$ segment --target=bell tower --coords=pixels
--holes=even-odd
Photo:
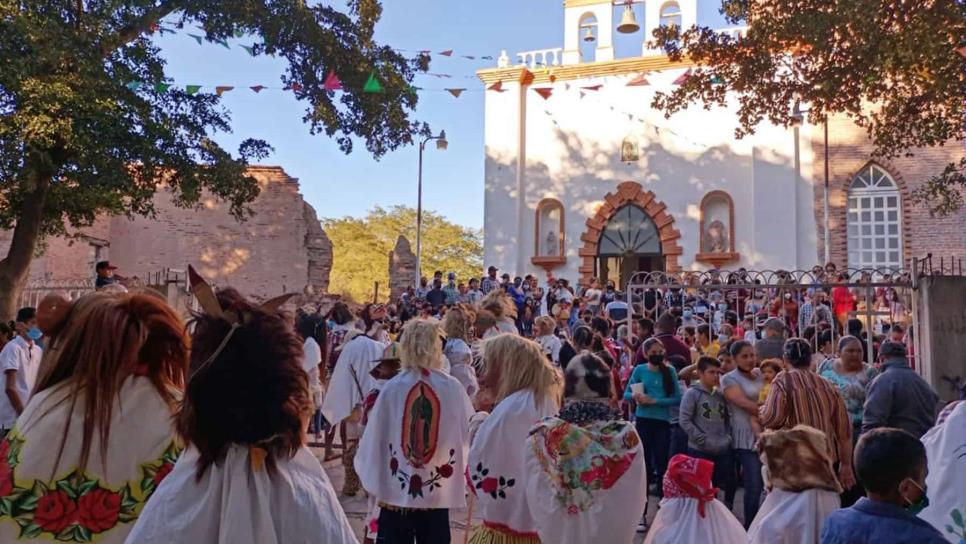
[[[563,64],[569,65],[592,61],[581,58],[580,46],[583,41],[590,41],[591,36],[596,45],[595,51],[596,55],[595,61],[607,61],[614,60],[613,34],[614,30],[614,12],[612,0],[565,0],[565,34],[563,60]]]
[[[677,25],[686,30],[697,23],[697,0],[645,0],[645,10],[643,56],[650,56],[663,54],[663,49],[648,47],[648,42],[653,40],[653,31],[660,26],[667,26],[673,24]]]

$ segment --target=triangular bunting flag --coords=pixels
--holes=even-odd
[[[215,86],[215,91],[218,96],[222,96],[225,92],[229,92],[235,88],[232,86]]]
[[[692,71],[690,68],[680,76],[673,81],[673,85],[681,85],[685,83],[690,77],[692,73]]]
[[[215,40],[215,43],[221,45],[227,49],[230,49],[230,46],[227,41],[222,39],[223,40]]]
[[[256,93],[258,93],[262,91],[265,87],[261,85],[257,85],[255,86],[251,86],[250,89]]]
[[[462,57],[471,60],[475,60],[476,58],[475,56],[467,55],[462,55]]]
[[[422,89],[421,87],[410,85],[407,90],[408,94],[417,95],[419,91],[423,90]]]
[[[484,56],[480,57],[482,61],[483,60],[494,60],[494,58],[495,57],[487,55],[489,56]]]
[[[324,85],[324,89],[327,91],[334,91],[343,90],[342,84],[340,80],[334,71],[330,71],[325,80]]]
[[[200,35],[188,33],[188,36],[196,40],[199,45],[202,45],[204,37]]]
[[[497,82],[488,87],[487,90],[489,90],[499,92],[504,92],[507,90],[502,88],[502,81],[497,81]]]
[[[712,84],[716,85],[723,84],[724,80],[719,76],[715,75],[716,76],[712,76],[711,81]]]
[[[466,89],[460,88],[453,88],[451,89],[446,89],[449,93],[453,95],[454,97],[459,98],[460,96]]]
[[[546,100],[550,98],[553,92],[553,88],[535,88],[534,91]]]
[[[587,94],[583,91],[580,91],[580,98],[583,99],[586,95]]]
[[[297,83],[292,83],[283,88],[285,89],[283,90],[290,90],[296,92],[298,92],[302,90],[302,85]]]
[[[170,84],[165,84],[161,83],[163,84],[155,84],[154,88],[156,92],[167,92],[168,90],[171,86]]]
[[[369,78],[363,88],[363,92],[368,93],[383,93],[383,86],[379,81],[376,75],[375,70],[370,74]]]
[[[450,57],[453,55],[454,51],[452,50],[447,50],[439,53],[440,55]]]
[[[600,84],[597,85],[581,87],[582,90],[589,91],[598,91],[604,86]]]
[[[199,92],[202,87],[201,85],[186,85],[185,90],[186,94],[191,95],[193,95]]]
[[[237,38],[239,38],[244,37],[245,33],[243,30],[235,30],[234,32],[234,36]]]
[[[644,74],[640,74],[640,75],[634,78],[634,79],[627,83],[627,86],[646,86],[650,85]]]
[[[157,23],[151,23],[149,27],[150,34],[151,33],[158,32],[161,28],[159,24]]]
[[[133,81],[126,84],[127,89],[132,90],[130,91],[135,91],[141,87],[142,83],[138,81]]]
[[[254,45],[250,46],[245,46],[247,45],[240,44],[240,45],[249,55],[254,56],[255,56],[254,49]]]

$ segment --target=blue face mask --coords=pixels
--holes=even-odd
[[[43,337],[43,333],[38,327],[34,326],[29,329],[26,333],[27,337],[31,339],[31,340],[35,342],[39,340]]]

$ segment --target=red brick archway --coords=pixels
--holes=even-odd
[[[659,232],[667,272],[680,272],[679,256],[683,254],[683,248],[676,243],[682,234],[674,228],[674,217],[666,213],[667,205],[656,199],[653,192],[644,190],[640,184],[630,181],[618,184],[616,192],[608,193],[594,215],[586,221],[586,229],[581,238],[583,245],[579,251],[582,263],[578,270],[581,275],[581,283],[588,284],[595,271],[594,261],[598,253],[598,246],[601,234],[616,211],[626,204],[634,204],[642,208],[653,220]]]

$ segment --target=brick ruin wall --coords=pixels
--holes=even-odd
[[[100,217],[92,227],[82,229],[74,239],[53,238],[46,240],[44,253],[32,262],[29,280],[37,282],[92,278],[94,253],[91,243],[108,243],[101,258],[109,258],[122,276],[136,276],[144,280],[151,274],[166,268],[184,269],[191,263],[212,282],[220,286],[233,286],[246,295],[261,297],[302,290],[309,284],[317,292],[326,292],[332,260],[332,244],[322,229],[314,210],[300,195],[298,180],[288,176],[281,167],[252,166],[248,172],[259,181],[261,192],[251,205],[254,215],[241,223],[228,214],[228,205],[210,196],[203,197],[198,209],[185,209],[175,206],[168,191],[160,190],[156,197],[157,215],[152,218]],[[5,251],[10,242],[11,231],[0,232],[0,251]]]

